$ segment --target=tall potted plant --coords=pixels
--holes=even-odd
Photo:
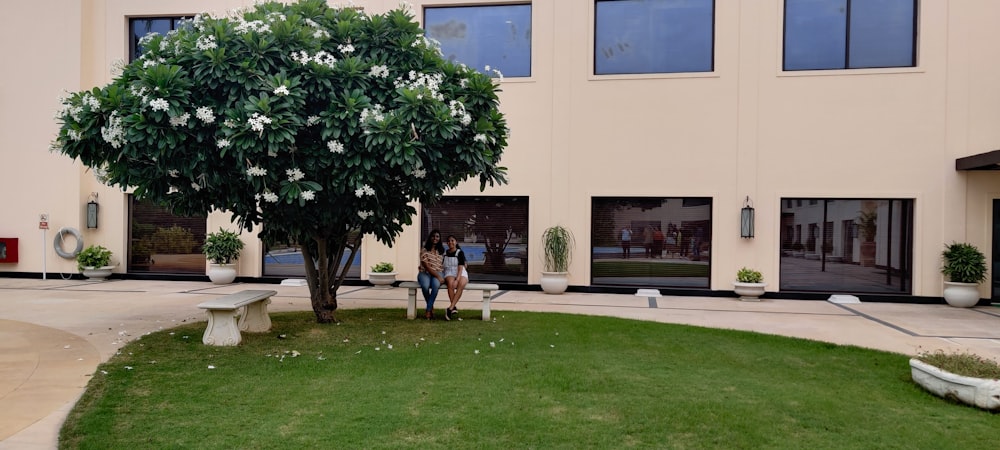
[[[978,287],[980,283],[986,279],[987,267],[984,254],[971,244],[954,242],[946,246],[942,253],[943,265],[941,271],[950,281],[946,281],[943,293],[944,298],[949,305],[957,307],[971,307],[976,305],[980,299]]]
[[[544,254],[544,268],[540,283],[544,292],[550,294],[562,294],[568,287],[568,270],[572,257],[572,250],[575,245],[575,241],[572,234],[567,228],[557,225],[546,229],[542,235]]]
[[[216,284],[230,284],[236,279],[236,270],[233,264],[241,254],[244,244],[237,233],[220,228],[218,232],[209,233],[206,237],[203,251],[210,263],[207,274],[212,282]]]

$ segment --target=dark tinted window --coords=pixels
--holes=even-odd
[[[796,207],[789,207],[787,200],[781,214],[781,243],[780,290],[862,293],[906,294],[911,292],[913,209],[913,199],[816,199],[804,206],[796,200]]]
[[[487,281],[511,283],[527,283],[528,267],[528,197],[464,196],[449,196],[430,206],[422,207],[420,245],[432,229],[440,230],[443,244],[449,235],[454,235],[466,256],[471,281]],[[418,262],[415,258],[412,265],[417,266]]]
[[[712,241],[712,202],[710,198],[626,197],[594,197],[592,201],[592,227],[591,260],[592,284],[655,287],[681,287],[710,288]]]

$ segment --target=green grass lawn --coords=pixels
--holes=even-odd
[[[697,264],[642,261],[605,261],[597,260],[592,263],[592,277],[709,277],[709,266],[705,264]]]
[[[101,366],[65,424],[60,437],[60,448],[128,449],[183,448],[297,449],[310,448],[568,448],[813,448],[836,449],[907,448],[996,449],[1000,416],[933,397],[910,381],[908,356],[768,335],[599,317],[495,311],[495,321],[407,321],[402,310],[340,310],[341,324],[317,325],[311,312],[272,314],[273,332],[245,336],[239,347],[207,347],[200,342],[205,323],[192,324],[142,337]]]

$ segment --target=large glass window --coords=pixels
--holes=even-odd
[[[913,199],[818,199],[804,205],[796,200],[794,207],[787,201],[782,201],[781,226],[780,290],[858,293],[908,294],[911,290]]]
[[[140,39],[151,33],[157,33],[161,35],[165,35],[182,23],[185,18],[181,17],[149,17],[147,18],[134,18],[129,20],[129,31],[130,35],[129,44],[129,49],[130,61],[139,57],[143,50],[139,44]]]
[[[714,49],[714,0],[597,0],[595,7],[595,40],[594,57],[596,74],[679,73],[686,72],[709,72],[713,71]]]
[[[429,7],[424,9],[424,28],[428,37],[439,42],[445,58],[468,66],[481,72],[485,72],[485,66],[498,70],[506,77],[527,77],[531,75],[531,4],[507,4],[505,5],[441,7]]]
[[[168,209],[148,201],[137,200],[134,196],[129,195],[129,217],[130,229],[127,271],[131,273],[153,273],[204,274],[206,269],[206,259],[202,252],[206,231],[206,217],[181,217],[171,214]]]
[[[916,42],[917,0],[786,0],[784,23],[784,71],[806,70],[911,67],[916,65]]]
[[[129,238],[127,271],[131,273],[205,274],[206,260],[201,250],[206,235],[206,217],[189,217],[173,215],[167,208],[156,205],[151,202],[138,200],[130,194],[129,199]],[[164,35],[178,26],[184,18],[178,17],[150,17],[129,19],[129,61],[138,58],[142,51],[138,41],[146,35],[154,32]]]
[[[266,246],[263,257],[263,275],[277,277],[305,277],[305,267],[301,246],[297,244],[282,244]],[[362,250],[358,249],[345,278],[350,279],[360,279],[361,273]],[[341,268],[345,264],[350,256],[349,248],[341,259]]]
[[[592,201],[592,246],[591,262],[592,284],[630,286],[708,288],[710,284],[712,245],[712,202],[710,198],[624,197],[594,197]]]
[[[443,241],[453,234],[466,255],[467,265],[471,281],[487,281],[507,283],[527,283],[528,263],[527,231],[528,227],[528,197],[496,197],[492,196],[470,197],[449,196],[443,198],[434,205],[423,207],[421,218],[421,244],[431,230],[439,230]],[[414,259],[414,267],[419,263]]]

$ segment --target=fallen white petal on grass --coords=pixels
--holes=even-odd
[[[300,354],[300,352],[294,350],[291,352],[291,356],[294,357],[298,357]]]
[[[478,355],[480,352],[477,348],[475,351],[474,349],[474,354]]]
[[[217,368],[213,365],[208,365],[207,368],[210,369],[214,369]]]
[[[390,351],[391,350],[393,349],[393,345],[392,344],[388,344],[387,347]]]
[[[358,350],[360,351],[355,352],[355,354],[359,354],[363,351],[362,350]]]
[[[496,347],[496,343],[492,341],[489,344],[491,348],[495,348]]]

